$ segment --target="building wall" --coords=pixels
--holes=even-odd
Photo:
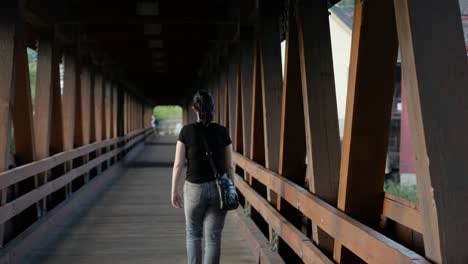
[[[333,61],[335,80],[337,102],[337,106],[340,130],[340,136],[343,137],[343,132],[345,115],[348,81],[351,45],[352,33],[349,26],[345,25],[339,17],[332,12],[330,16],[329,15],[331,37],[332,43]]]

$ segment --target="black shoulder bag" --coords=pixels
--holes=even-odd
[[[217,169],[213,159],[212,154],[208,145],[205,134],[205,128],[203,128],[201,133],[203,142],[207,156],[216,179],[216,183],[219,196],[220,200],[220,210],[233,210],[239,207],[239,201],[235,186],[233,182],[225,172],[221,177]]]

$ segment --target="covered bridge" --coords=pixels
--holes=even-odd
[[[193,122],[195,118],[190,109],[190,98],[197,89],[208,89],[216,99],[216,121],[229,128],[235,150],[236,182],[243,207],[229,214],[223,245],[222,263],[468,263],[468,68],[459,0],[356,0],[354,14],[343,142],[340,145],[328,10],[339,1],[313,0],[121,0],[0,0],[0,263],[181,263],[185,261],[183,212],[170,207],[169,188],[175,137],[153,137],[150,125],[154,105],[179,105],[183,107],[183,123]],[[401,62],[412,148],[414,152],[417,180],[417,203],[383,192],[389,129],[398,55]],[[37,53],[37,74],[32,78],[27,52]],[[285,71],[283,77],[280,44],[285,39],[286,43]]]

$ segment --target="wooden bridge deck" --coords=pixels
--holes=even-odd
[[[171,208],[170,199],[170,191],[172,164],[175,148],[175,138],[166,137],[156,141],[147,142],[144,150],[133,162],[128,165],[125,172],[101,194],[98,199],[90,203],[81,205],[86,209],[70,223],[58,223],[55,231],[42,246],[31,254],[29,263],[172,263],[186,263],[184,217],[183,210]],[[255,263],[254,259],[238,232],[232,217],[228,217],[223,235],[222,248],[222,263]]]

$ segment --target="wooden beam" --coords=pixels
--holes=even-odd
[[[389,218],[400,224],[404,225],[408,227],[417,232],[422,233],[422,221],[420,213],[414,206],[409,206],[410,202],[398,197],[396,197],[390,194],[386,193],[383,204],[382,212],[382,216]],[[406,204],[401,202],[402,199]]]
[[[52,116],[51,114],[53,101],[52,103],[54,81],[53,72],[53,66],[55,62],[56,64],[52,36],[41,36],[38,47],[37,77],[36,82],[36,89],[34,117],[34,126],[40,128],[35,130],[36,156],[39,160],[48,157],[49,153]]]
[[[251,133],[252,121],[253,85],[254,65],[254,61],[255,37],[254,33],[253,28],[249,27],[245,28],[241,28],[241,56],[241,64],[242,106],[242,114],[243,142],[243,154],[248,157],[251,157],[250,150],[251,152]]]
[[[350,66],[343,147],[341,164],[338,203],[338,208],[350,216],[372,228],[378,229],[383,205],[383,192],[385,169],[394,89],[396,78],[396,66],[398,51],[398,41],[392,0],[384,0],[379,2],[367,1],[357,1],[355,5]],[[336,242],[334,255],[337,262],[347,262],[354,257],[344,250]]]
[[[223,91],[223,97],[222,99],[224,103],[223,108],[223,114],[222,112],[223,118],[223,124],[226,128],[230,129],[229,110],[229,91],[228,86],[229,88],[229,68],[227,65],[222,78],[222,83],[221,83]]]
[[[282,76],[281,57],[279,25],[280,7],[278,0],[260,0],[260,21],[259,44],[261,68],[261,76],[263,112],[263,116],[265,140],[265,166],[273,171],[278,172],[279,160],[280,126],[281,111],[282,89]]]
[[[305,161],[306,155],[306,146],[303,102],[297,98],[302,98],[302,92],[299,53],[296,23],[292,14],[290,14],[288,31],[286,37],[285,65],[282,96],[280,128],[279,163],[278,172],[281,176],[286,178],[301,186],[304,186],[306,167]],[[302,226],[302,213],[288,203],[283,201],[279,195],[276,207],[283,216],[293,225],[300,230]],[[285,246],[285,242],[280,239],[278,247],[281,255],[292,261],[294,257]]]
[[[89,105],[87,106],[89,109],[90,125],[89,132],[90,138],[89,136],[90,142],[90,143],[96,141],[96,126],[95,105],[95,90],[94,92],[96,85],[96,72],[90,69],[89,70],[90,79],[89,84],[89,89],[84,91],[89,93]]]
[[[419,205],[423,222],[423,233],[426,256],[435,263],[462,263],[468,261],[468,252],[466,248],[466,239],[468,235],[468,210],[464,210],[459,206],[466,206],[468,187],[468,168],[466,160],[468,153],[468,124],[463,121],[468,115],[466,100],[468,96],[468,68],[460,14],[459,2],[455,0],[444,1],[442,6],[439,1],[430,0],[424,1],[408,1],[394,0],[403,71],[404,91],[408,104],[409,125],[416,163],[417,188]]]
[[[262,197],[251,188],[237,173],[235,176],[235,183],[239,190],[246,198],[255,209],[259,211],[262,216],[270,223],[272,227],[281,238],[285,240],[288,244],[296,253],[304,263],[325,263],[332,264],[333,262],[318,249],[309,239],[290,223],[272,206]]]
[[[242,209],[238,207],[238,209],[234,211],[233,217],[236,224],[242,237],[246,242],[255,260],[259,260],[255,263],[268,264],[276,264],[285,263],[283,259],[279,255],[279,254],[271,251],[270,248],[269,242],[261,232],[252,220],[246,217]]]
[[[64,70],[63,85],[63,94],[62,98],[63,108],[63,151],[74,149],[76,127],[77,123],[81,121],[81,112],[77,112],[77,110],[81,110],[81,106],[77,109],[77,104],[81,103],[77,97],[81,96],[80,91],[80,76],[77,59],[73,52],[77,52],[75,51],[66,51],[63,57]],[[65,163],[65,172],[71,170],[73,166],[72,162]],[[71,184],[66,186],[66,193],[67,197],[72,193]],[[79,118],[75,116],[79,114]]]
[[[240,154],[234,152],[233,159],[235,163],[263,184],[268,186],[273,189],[286,200],[289,204],[293,205],[321,228],[368,263],[429,263],[425,258],[395,242],[376,231],[348,216],[336,208],[332,206],[300,186],[281,176],[252,161]]]
[[[113,82],[114,81],[110,80],[106,83],[105,92],[105,102],[106,114],[105,112],[106,120],[105,119],[106,126],[106,139],[110,139],[112,135],[112,88]]]
[[[64,149],[64,123],[62,105],[61,85],[60,74],[60,69],[61,55],[57,46],[54,52],[52,70],[52,105],[51,112],[52,110],[50,137],[50,155],[62,152]]]
[[[35,130],[36,158],[41,159],[47,158],[52,153],[58,153],[63,149],[62,120],[60,91],[59,68],[60,58],[57,49],[53,40],[54,38],[52,32],[46,32],[40,36],[38,44],[38,54],[37,71],[35,104],[34,105],[34,127],[39,128]],[[47,182],[51,172],[47,172],[36,179],[36,186]],[[47,202],[45,198],[41,203],[37,205],[39,217],[47,210]]]
[[[242,123],[243,125],[242,118],[242,88],[240,83],[241,81],[241,71],[240,67],[241,67],[240,63],[236,66],[238,66],[237,72],[236,91],[235,114],[235,126],[234,143],[234,147],[235,151],[243,153],[243,130]]]
[[[76,108],[76,101],[78,86],[80,85],[79,80],[80,75],[78,70],[77,59],[75,55],[69,52],[64,54],[64,86],[62,99],[63,101],[63,121],[64,149],[65,151],[70,150],[74,148],[74,137],[76,122],[75,114]]]
[[[340,156],[340,143],[333,66],[327,1],[301,1],[298,6],[296,15],[298,29],[301,75],[305,122],[305,131],[307,146],[307,157],[309,190],[319,197],[332,205],[336,205],[338,192],[338,187]],[[333,241],[326,233],[321,231],[314,224],[313,229],[314,239],[321,249],[331,253],[333,249]]]
[[[102,106],[103,98],[103,88],[104,84],[103,77],[100,73],[96,73],[94,78],[94,109],[95,131],[95,139],[96,141],[100,141],[102,140],[103,130],[103,104]]]
[[[124,104],[123,108],[124,126],[124,133],[125,135],[128,133],[129,129],[129,125],[128,112],[129,108],[128,95],[126,91],[124,89],[123,94]]]
[[[2,58],[0,61],[0,172],[7,170],[10,160],[10,148],[12,121],[12,117],[14,90],[15,50],[15,40],[17,33],[17,22],[14,16],[16,12],[14,12],[16,9],[14,3],[16,1],[3,1],[0,4],[0,58]],[[0,248],[2,248],[4,244],[5,236],[9,235],[4,224],[0,224]],[[0,206],[3,206],[7,201],[7,194],[8,190],[6,189],[0,189]]]
[[[238,45],[234,45],[236,46],[232,47],[230,61],[229,59],[228,76],[227,88],[228,94],[228,103],[229,127],[231,138],[232,138],[233,146],[235,145],[236,121],[236,101],[237,97],[236,96],[237,92],[238,80],[238,72],[239,68],[238,67],[239,63],[238,52]]]
[[[100,105],[101,103],[101,108],[102,118],[101,116],[102,125],[101,130],[102,128],[102,134],[101,138],[103,139],[107,139],[108,131],[107,132],[108,126],[108,105],[108,100],[109,96],[108,92],[108,88],[110,81],[103,73],[102,80],[102,85],[101,100]]]
[[[253,84],[251,114],[250,149],[250,159],[260,164],[265,165],[265,143],[263,130],[264,124],[263,120],[262,97],[261,76],[260,57],[257,44],[256,46],[254,56],[254,63],[253,67],[254,73],[252,82]],[[269,229],[268,224],[262,219],[260,214],[254,209],[247,206],[248,210],[250,210],[250,215],[252,219],[259,227],[265,235],[269,238]],[[266,188],[253,177],[248,177],[248,181],[254,190],[265,198],[267,197]]]
[[[15,43],[15,71],[14,75],[15,87],[14,97],[12,94],[12,99],[14,100],[13,109],[13,117],[15,141],[15,162],[17,166],[19,166],[36,160],[34,136],[33,111],[32,107],[31,86],[29,76],[29,70],[27,53],[27,49],[21,36],[20,40]]]
[[[114,85],[112,88],[112,100],[113,108],[112,106],[113,111],[112,116],[112,122],[113,130],[112,137],[117,139],[118,135],[118,89],[116,84],[114,84]],[[147,122],[150,122],[151,118],[151,110],[152,109],[148,108],[148,118]]]

